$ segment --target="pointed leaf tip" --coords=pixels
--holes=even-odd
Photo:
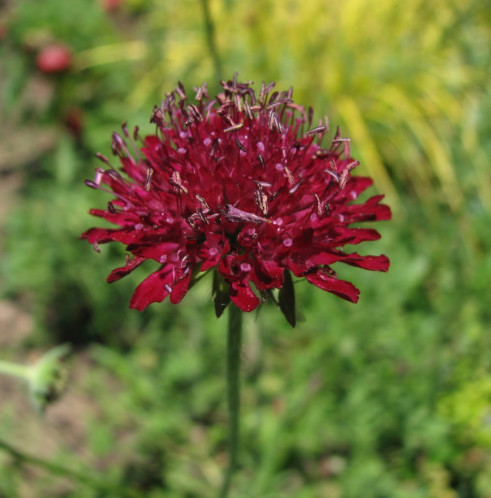
[[[296,322],[295,297],[295,292],[292,278],[291,274],[288,270],[284,270],[284,283],[279,292],[279,306],[281,311],[290,325],[295,328]]]

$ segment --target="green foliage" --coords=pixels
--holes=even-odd
[[[378,189],[389,194],[396,211],[395,219],[385,226],[377,249],[391,257],[392,267],[387,276],[339,267],[340,277],[353,280],[362,290],[360,303],[354,306],[301,282],[294,282],[298,312],[294,331],[272,303],[246,318],[243,354],[243,452],[234,497],[471,498],[491,496],[490,362],[491,186],[488,171],[491,154],[489,115],[491,99],[486,87],[489,76],[490,14],[481,1],[420,1],[345,2],[255,1],[210,1],[217,46],[226,79],[237,70],[243,79],[276,80],[282,89],[292,85],[301,104],[313,105],[318,117],[327,112],[333,129],[340,122],[345,135],[352,137],[354,155],[362,160],[360,172],[375,176]],[[103,278],[125,259],[122,249],[112,245],[97,254],[78,236],[95,222],[87,213],[89,208],[104,205],[103,193],[84,188],[83,179],[93,177],[95,150],[110,156],[110,134],[124,121],[141,126],[145,134],[152,107],[181,79],[189,88],[207,79],[213,92],[216,69],[205,34],[200,2],[126,1],[114,15],[104,12],[99,2],[80,0],[70,2],[22,0],[11,11],[1,56],[7,70],[1,82],[4,111],[11,123],[6,142],[18,151],[9,162],[0,155],[1,171],[23,171],[21,201],[5,220],[0,289],[5,298],[22,300],[34,314],[37,327],[28,342],[46,345],[66,341],[86,348],[90,369],[82,388],[100,406],[96,416],[87,416],[89,463],[69,449],[59,450],[59,460],[92,473],[101,469],[108,481],[150,497],[215,497],[226,462],[225,320],[214,318],[211,278],[202,279],[178,308],[166,303],[141,313],[127,309],[131,292],[151,268],[151,262],[111,286]],[[47,40],[66,42],[74,51],[74,66],[68,73],[47,78],[35,71],[35,53]],[[19,464],[0,453],[0,495],[18,497],[25,476]],[[0,431],[15,434],[19,416],[2,400]],[[53,496],[57,479],[48,477],[31,485],[38,495]],[[62,496],[112,496],[87,486],[80,490],[76,484]],[[66,125],[68,112],[75,107],[81,112],[80,132]]]

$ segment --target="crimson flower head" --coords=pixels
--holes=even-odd
[[[146,260],[154,260],[158,267],[136,288],[129,307],[143,310],[152,302],[161,302],[169,295],[172,303],[180,302],[192,284],[205,272],[212,271],[216,312],[219,316],[230,300],[244,311],[254,310],[268,295],[278,304],[290,323],[295,324],[292,274],[351,302],[357,302],[359,291],[352,283],[339,279],[331,265],[340,262],[370,270],[387,271],[390,263],[386,256],[364,256],[343,250],[344,246],[380,239],[378,232],[370,228],[352,227],[354,223],[390,219],[390,209],[379,201],[384,197],[377,194],[360,205],[352,202],[373,183],[370,178],[351,175],[358,162],[350,156],[349,140],[341,137],[339,129],[327,148],[321,144],[328,132],[327,119],[312,127],[312,111],[293,103],[291,90],[273,93],[274,84],[262,85],[258,96],[248,83],[238,83],[235,75],[233,81],[222,82],[223,92],[211,100],[205,84],[198,88],[192,104],[181,83],[154,111],[151,120],[156,126],[156,134],[141,139],[136,127],[132,138],[123,124],[124,137],[113,134],[112,150],[122,163],[119,173],[103,155],[97,155],[109,168],[96,170],[95,180],[86,182],[88,186],[111,193],[114,197],[104,209],[93,209],[89,213],[115,224],[117,228],[93,228],[81,235],[97,249],[99,244],[114,241],[124,244],[128,253],[125,265],[112,271],[106,280],[113,282],[125,276]],[[276,298],[273,289],[281,289]]]

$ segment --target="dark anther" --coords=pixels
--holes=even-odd
[[[311,127],[314,111],[312,107],[309,107],[308,112],[308,125],[309,129]]]
[[[335,135],[333,141],[334,141],[340,138],[341,137],[341,133],[340,128],[341,127],[337,126]]]
[[[236,138],[235,137],[235,142],[237,146],[241,151],[246,152],[247,150],[243,144]]]
[[[129,138],[129,135],[127,126],[127,122],[126,121],[122,123],[122,129],[124,134],[126,138]]]
[[[100,187],[96,183],[90,180],[85,180],[85,182],[86,186],[87,186],[94,189],[98,189]]]
[[[107,205],[108,210],[111,214],[115,214],[117,212],[112,202],[108,202]]]
[[[95,155],[99,160],[108,165],[111,166],[111,165],[107,157],[100,153],[96,153]]]
[[[265,161],[262,155],[260,153],[257,157],[258,160],[262,168],[265,169]]]
[[[212,144],[211,151],[212,154],[215,155],[218,149],[219,145],[219,139],[217,138],[215,138]]]
[[[123,140],[117,133],[113,133],[112,150],[115,155],[117,155],[122,154],[125,149],[125,145]]]
[[[275,102],[280,92],[276,91],[270,96],[269,100],[268,105],[270,105]]]
[[[108,176],[114,180],[119,181],[121,181],[123,178],[120,173],[113,169],[110,169],[105,172]]]

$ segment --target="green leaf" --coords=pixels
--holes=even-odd
[[[296,324],[295,297],[295,293],[292,279],[291,274],[288,270],[285,270],[284,275],[284,283],[282,287],[279,292],[279,305],[280,309],[288,322],[294,328]]]
[[[215,313],[218,319],[222,315],[227,306],[230,302],[229,284],[225,280],[216,270],[213,275],[213,294],[215,310]]]

